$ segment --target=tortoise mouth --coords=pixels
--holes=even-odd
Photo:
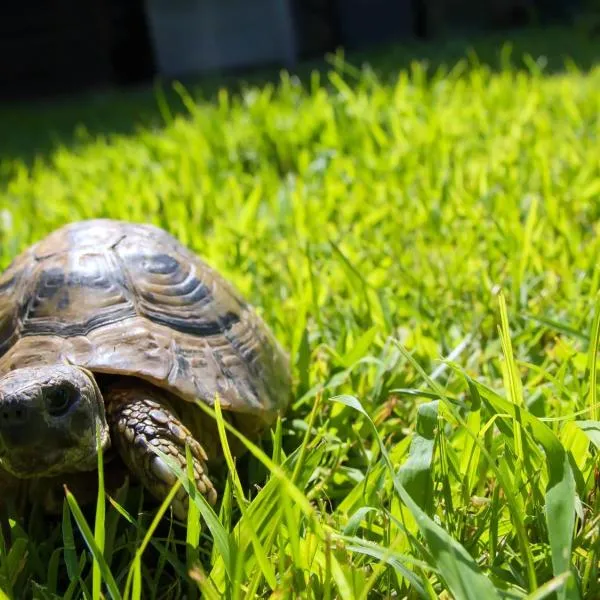
[[[0,441],[0,467],[16,477],[24,479],[54,476],[62,474],[93,470],[97,465],[97,457],[95,453],[88,452],[75,457],[72,452],[66,452],[61,449],[50,449],[35,445],[8,450]]]
[[[41,454],[33,449],[29,452],[21,450],[8,452],[3,448],[0,452],[0,466],[14,476],[20,478],[31,478],[44,476],[56,472],[56,462],[51,462],[51,455],[47,452]]]

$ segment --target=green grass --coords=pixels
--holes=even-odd
[[[30,243],[66,221],[102,216],[153,222],[169,230],[225,274],[260,311],[292,356],[295,396],[285,419],[260,442],[243,440],[249,451],[237,460],[228,455],[220,474],[220,502],[213,511],[191,488],[183,472],[180,483],[192,492],[193,518],[186,528],[142,506],[136,485],[82,509],[69,494],[61,521],[52,522],[34,514],[24,529],[13,522],[10,543],[0,544],[0,587],[9,598],[189,597],[274,598],[599,598],[597,452],[600,442],[595,365],[600,335],[600,68],[546,73],[530,60],[528,70],[514,68],[504,53],[499,70],[465,60],[432,74],[416,63],[390,77],[342,64],[301,84],[284,74],[278,83],[249,86],[236,94],[221,90],[213,101],[197,102],[180,89],[187,114],[162,108],[164,123],[129,134],[108,134],[56,148],[42,159],[5,158],[0,196],[0,247],[2,266]],[[223,437],[228,426],[215,411]]]

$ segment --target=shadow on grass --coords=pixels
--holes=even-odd
[[[181,100],[168,82],[135,89],[89,93],[61,98],[51,101],[0,104],[0,121],[3,130],[0,148],[0,161],[17,161],[30,165],[37,159],[46,160],[59,145],[75,148],[101,135],[132,134],[142,128],[159,128],[164,126],[166,114],[174,116],[188,113]],[[494,71],[502,68],[502,49],[509,45],[513,68],[530,69],[532,64],[540,65],[545,73],[560,73],[570,64],[585,72],[600,62],[600,48],[598,37],[587,33],[584,28],[556,28],[525,29],[464,36],[458,36],[433,42],[407,42],[347,55],[346,62],[359,67],[367,62],[384,80],[393,80],[399,72],[417,61],[427,63],[430,74],[443,66],[449,68],[466,57],[473,64],[485,65]],[[279,68],[262,68],[224,74],[215,73],[182,82],[196,101],[213,102],[220,88],[227,87],[233,94],[249,85],[259,86],[276,81],[281,74]],[[332,68],[330,60],[302,62],[292,73],[305,83],[314,69],[324,72]],[[5,169],[0,178],[11,172]]]

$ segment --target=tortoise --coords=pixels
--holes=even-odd
[[[191,449],[196,487],[213,506],[218,494],[209,476],[208,466],[223,455],[214,421],[196,402],[213,406],[217,393],[224,413],[233,426],[248,437],[257,436],[285,411],[290,397],[289,357],[268,327],[232,284],[172,235],[154,225],[107,219],[91,219],[64,225],[17,256],[0,277],[0,488],[0,497],[13,494],[39,501],[46,512],[60,511],[53,490],[67,481],[85,491],[97,466],[97,430],[109,476],[115,460],[157,500],[163,501],[177,479],[156,448],[186,468],[186,445]],[[173,514],[181,520],[187,516],[188,497],[182,486],[172,502]]]

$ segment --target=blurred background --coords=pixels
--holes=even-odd
[[[0,10],[0,100],[9,101],[53,96],[91,90],[138,86],[159,78],[192,78],[204,74],[235,74],[262,67],[285,67],[292,70],[298,63],[318,59],[335,50],[361,51],[386,44],[455,39],[462,36],[527,28],[566,26],[579,28],[581,35],[600,40],[600,2],[595,0],[405,0],[89,0],[22,0],[2,3]],[[549,47],[558,42],[550,36],[545,41]]]

